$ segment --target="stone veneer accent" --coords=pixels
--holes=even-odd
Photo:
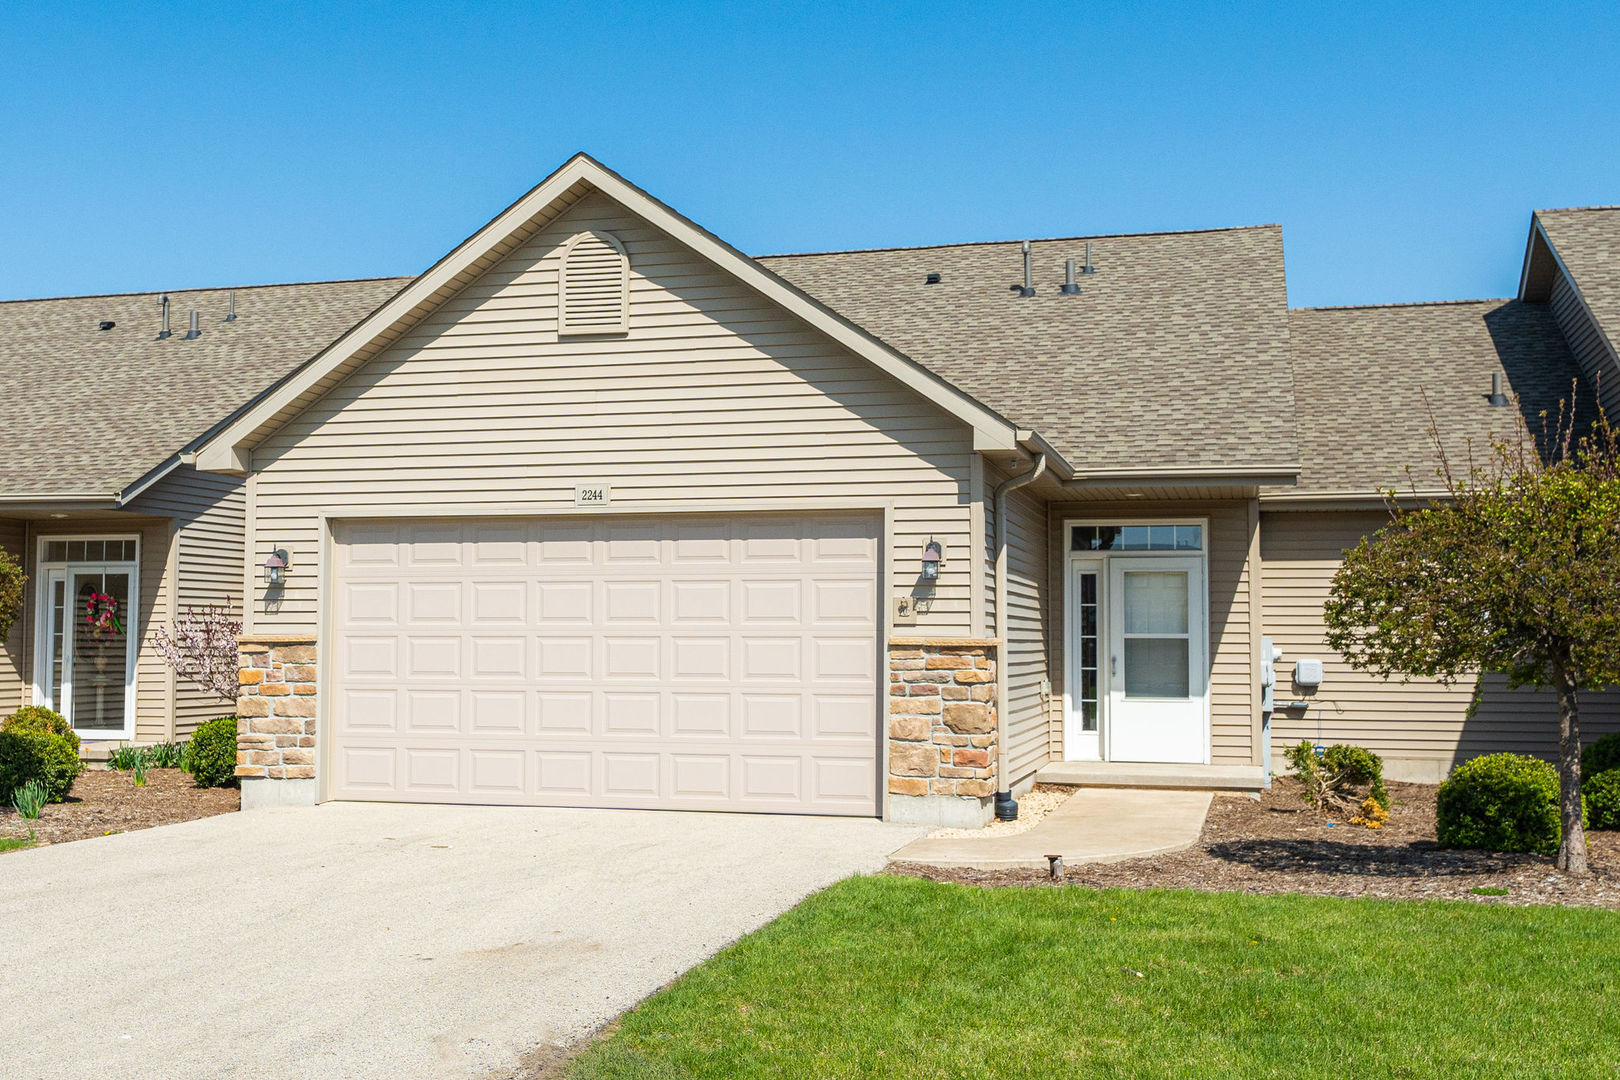
[[[247,635],[239,640],[239,682],[237,702],[238,729],[237,778],[313,779],[315,775],[316,717],[316,648],[313,639]]]
[[[994,797],[997,754],[996,669],[998,643],[993,639],[893,637],[890,642],[888,789],[892,796]]]

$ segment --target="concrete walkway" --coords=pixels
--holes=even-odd
[[[1115,861],[1182,850],[1198,841],[1213,795],[1207,791],[1083,788],[1030,830],[1015,835],[951,838],[921,838],[894,852],[892,860],[941,866],[992,869],[1032,867],[1046,869],[1049,855],[1062,855],[1067,864]]]
[[[512,1067],[525,1048],[586,1033],[811,892],[853,873],[879,870],[890,852],[923,831],[870,820],[730,814],[334,803],[316,807],[266,809],[0,855],[0,919],[6,947],[0,990],[0,1076],[8,1080],[151,1078],[458,1080]]]

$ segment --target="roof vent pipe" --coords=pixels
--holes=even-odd
[[[1084,275],[1096,274],[1096,269],[1092,263],[1091,250],[1091,242],[1085,243],[1085,261],[1080,273]]]
[[[165,339],[171,337],[170,324],[170,302],[167,295],[163,295],[160,300],[161,310],[161,326],[159,339]]]
[[[1500,372],[1492,372],[1491,391],[1488,397],[1489,406],[1502,407],[1509,405],[1509,399],[1502,391]]]
[[[1023,284],[1021,288],[1015,286],[1019,296],[1023,298],[1030,298],[1034,296],[1031,243],[1027,240],[1022,243],[1023,271]]]
[[[192,340],[198,338],[201,332],[199,325],[199,313],[195,308],[190,311],[189,327],[184,340]]]
[[[1076,281],[1076,259],[1070,258],[1065,261],[1065,280],[1060,290],[1063,295],[1079,295],[1081,291],[1080,287]]]
[[[228,312],[223,321],[228,322],[233,322],[237,318],[235,310],[234,295],[234,289],[228,295]]]

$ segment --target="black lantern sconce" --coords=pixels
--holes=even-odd
[[[276,548],[263,564],[265,581],[268,586],[275,587],[282,585],[285,578],[285,573],[290,565],[290,555],[286,549]]]
[[[932,582],[937,581],[944,558],[943,546],[939,541],[931,539],[925,546],[922,558],[921,569],[921,576],[924,581]]]

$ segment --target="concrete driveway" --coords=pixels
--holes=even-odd
[[[8,1078],[162,1077],[461,1078],[512,1066],[524,1049],[585,1034],[739,936],[757,928],[811,892],[850,874],[879,869],[886,855],[921,832],[862,819],[336,803],[318,807],[260,810],[0,856],[0,926],[6,946],[0,986],[0,1074]]]

